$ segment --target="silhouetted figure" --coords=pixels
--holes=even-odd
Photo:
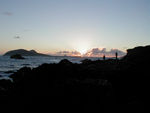
[[[115,53],[116,59],[117,61],[118,59],[118,53],[117,52]]]
[[[104,61],[106,57],[104,56],[106,55],[103,55],[103,59]]]

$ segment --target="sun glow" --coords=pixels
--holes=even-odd
[[[81,42],[79,43],[78,44],[77,42],[76,47],[73,48],[81,54],[81,56],[82,56],[87,53],[87,52],[90,48],[89,43]]]
[[[74,33],[74,35],[72,34],[70,34],[70,37],[72,37],[70,41],[69,42],[70,46],[73,50],[78,51],[81,55],[82,56],[87,53],[88,50],[92,48],[93,37],[92,39],[93,36],[94,38],[93,34],[93,32],[92,34],[89,30],[89,32],[86,32],[82,31],[84,32]]]
[[[85,48],[81,48],[76,51],[80,52],[81,55],[84,55],[87,51],[87,49]]]

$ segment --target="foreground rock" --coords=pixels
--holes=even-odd
[[[149,78],[149,65],[150,61],[149,57],[150,49],[148,46],[140,48],[129,49],[127,55],[123,59],[119,60],[96,60],[98,61],[85,60],[80,64],[76,64],[72,63],[66,59],[57,64],[44,64],[38,67],[33,69],[26,67],[23,68],[14,73],[11,77],[14,82],[7,88],[2,81],[2,88],[7,89],[7,93],[0,93],[3,94],[9,94],[13,95],[13,102],[14,107],[17,106],[21,109],[20,104],[27,110],[31,107],[33,110],[42,111],[51,110],[60,111],[73,111],[96,112],[132,112],[142,112],[146,111],[145,105],[149,104],[148,98],[150,94],[148,89],[150,85]],[[6,100],[10,103],[12,102],[12,98],[9,102],[6,98]],[[5,92],[2,89],[1,92]],[[7,80],[3,82],[8,82]],[[11,86],[11,91],[9,88]]]
[[[129,49],[127,50],[127,54],[124,58],[124,60],[127,60],[131,62],[135,62],[136,64],[136,62],[141,63],[145,63],[145,61],[150,61],[146,58],[150,58],[150,46],[144,46],[146,47],[141,46],[140,47],[136,47],[133,49]]]

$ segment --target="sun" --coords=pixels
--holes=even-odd
[[[79,43],[80,42],[76,43],[76,46],[74,46],[74,50],[78,51],[81,55],[82,57],[85,53],[86,54],[90,47],[88,43],[82,41]]]
[[[89,43],[84,41],[81,41],[75,44],[77,45],[74,46],[74,50],[78,51],[81,55],[82,56],[87,53],[90,48],[90,44]]]
[[[76,50],[79,51],[81,55],[84,55],[87,51],[87,49],[86,48],[83,48]]]
[[[78,34],[74,36],[71,37],[73,37],[72,40],[71,39],[69,44],[72,49],[79,52],[81,55],[82,56],[88,52],[88,50],[90,50],[92,46],[92,42],[93,42],[91,37],[93,36],[87,33],[83,34],[85,33],[81,34]]]

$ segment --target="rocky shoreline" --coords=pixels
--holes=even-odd
[[[36,68],[30,69],[32,68],[25,67],[19,70],[10,76],[12,78],[13,82],[9,80],[0,80],[0,105],[4,110],[9,111],[9,109],[4,109],[6,106],[10,108],[15,111],[19,111],[20,110],[25,111],[30,109],[37,111],[41,110],[45,111],[49,111],[53,110],[58,111],[73,111],[96,112],[113,112],[144,112],[148,103],[149,91],[148,91],[150,83],[149,80],[150,46],[146,46],[144,47],[138,47],[128,50],[127,51],[127,55],[123,58],[119,60],[112,59],[108,60],[96,60],[98,61],[85,60],[80,64],[73,63],[65,59],[57,64],[43,64]]]

